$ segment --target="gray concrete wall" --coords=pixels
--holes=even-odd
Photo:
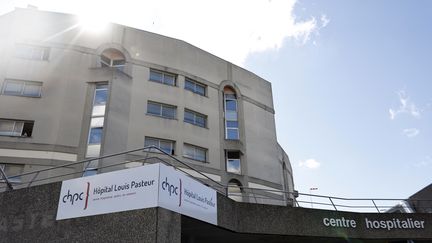
[[[61,183],[54,183],[35,187],[0,193],[0,242],[58,242],[62,241],[67,242],[129,242],[180,243],[180,215],[164,209],[158,208],[154,208],[101,215],[57,221],[55,220],[60,192]]]

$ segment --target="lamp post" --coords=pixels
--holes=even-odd
[[[311,191],[315,190],[319,190],[318,189],[317,187],[311,187],[309,190],[310,199],[311,207],[312,208],[313,208],[313,204],[312,199]]]

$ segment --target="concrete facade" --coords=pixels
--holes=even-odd
[[[146,137],[173,141],[173,155],[224,185],[234,180],[241,186],[294,192],[294,187],[290,162],[287,155],[277,142],[271,84],[258,76],[183,41],[116,24],[110,24],[98,34],[85,30],[76,16],[29,9],[17,9],[0,17],[0,52],[2,56],[0,63],[0,124],[0,130],[14,123],[16,128],[29,121],[33,125],[31,134],[0,134],[0,164],[17,168],[11,170],[26,172],[82,160],[89,158],[88,154],[92,119],[92,108],[96,90],[99,84],[107,84],[107,94],[100,145],[100,156],[144,147]],[[237,120],[233,123],[239,139],[227,139],[227,118],[224,90],[228,87],[235,92]],[[148,102],[155,102],[175,109],[175,115],[169,119],[149,114]],[[239,152],[241,172],[233,173],[227,171],[227,151]],[[204,128],[184,121],[185,110],[197,112],[206,118]],[[151,71],[169,75],[174,75],[174,86],[151,81]],[[185,155],[185,145],[192,145],[201,152],[205,150],[205,161],[198,161]],[[83,170],[82,166],[72,166],[60,170],[44,172],[37,176],[43,177]],[[286,204],[286,197],[278,194],[279,200],[254,199],[259,203]],[[205,90],[202,95],[185,88],[186,82],[191,81]],[[104,58],[109,50],[114,50],[110,64],[106,65]],[[114,161],[102,160],[91,166],[106,166]],[[121,65],[112,65],[116,59],[115,54],[121,57]],[[39,89],[39,96],[24,89]],[[100,172],[123,168],[126,166],[117,166]],[[250,201],[248,196],[237,200]],[[135,156],[145,156],[139,151]],[[22,182],[31,178],[21,177]]]

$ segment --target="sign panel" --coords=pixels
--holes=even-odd
[[[59,201],[57,213],[57,220],[87,216],[146,208],[157,206],[158,196],[158,186],[159,164],[153,164],[151,165],[128,169],[92,176],[63,181]]]
[[[213,224],[217,225],[217,200],[216,191],[191,178],[182,172],[166,165],[160,164],[159,206],[175,212]]]
[[[59,201],[57,213],[57,220],[124,211],[154,207],[160,206],[169,210],[195,218],[213,224],[217,224],[217,200],[216,191],[206,186],[172,167],[161,164],[153,164],[144,166],[101,174],[92,176],[63,181]]]

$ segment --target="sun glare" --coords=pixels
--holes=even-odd
[[[79,20],[79,26],[81,26],[82,27],[84,31],[94,33],[100,33],[107,29],[108,23],[109,22],[104,20],[98,16],[82,15],[80,15]]]

